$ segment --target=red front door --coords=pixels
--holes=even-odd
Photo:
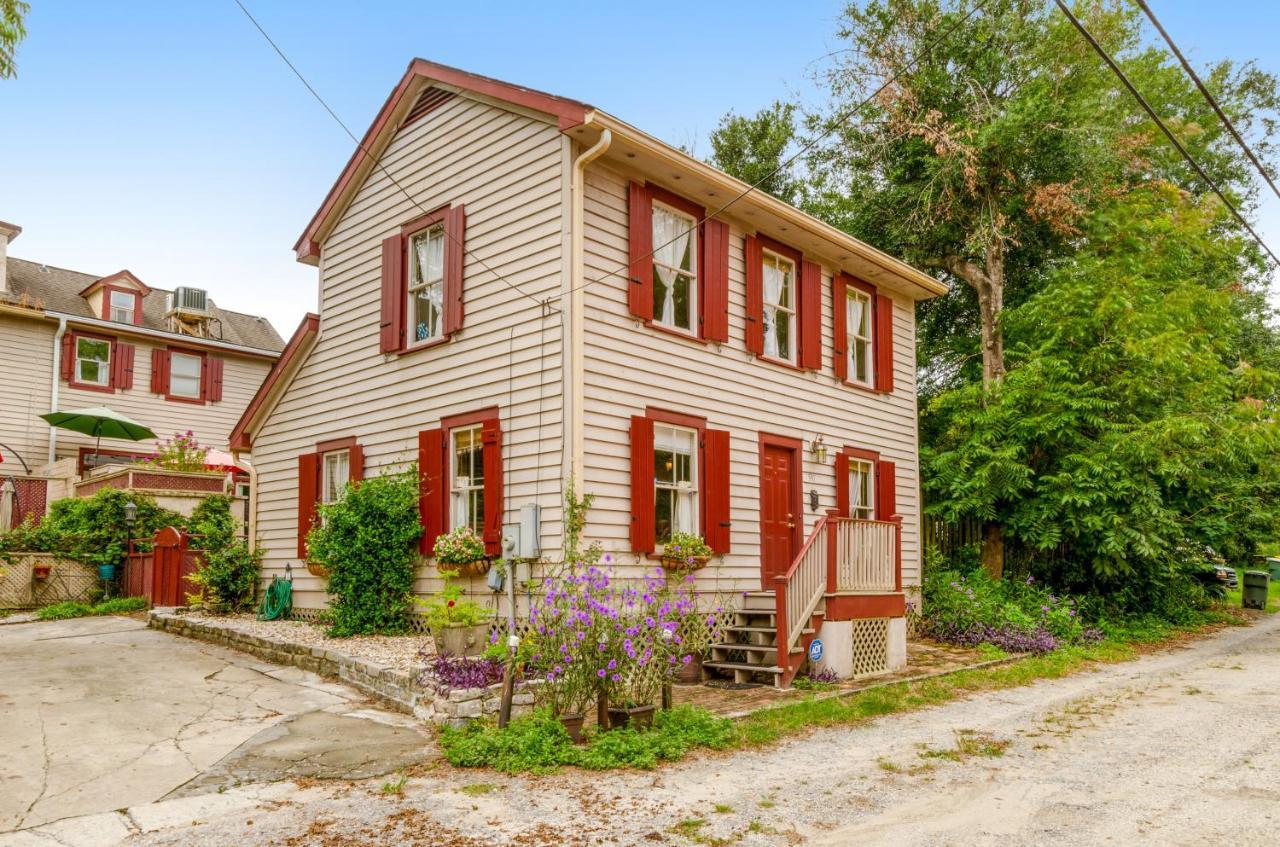
[[[801,517],[795,512],[798,505],[794,502],[796,463],[794,451],[790,448],[767,443],[762,446],[760,475],[761,519],[761,549],[762,577],[765,589],[771,589],[774,576],[785,574],[796,554],[797,522]]]

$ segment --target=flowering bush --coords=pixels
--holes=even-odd
[[[440,572],[445,580],[440,591],[425,601],[415,598],[415,602],[424,607],[427,620],[432,630],[453,626],[473,626],[484,622],[489,612],[481,605],[463,596],[462,586],[453,580],[459,575],[457,571],[445,570]]]
[[[678,532],[673,534],[663,549],[663,557],[681,560],[686,564],[690,566],[697,564],[695,560],[701,558],[710,557],[713,552],[701,536],[691,533]]]
[[[191,429],[181,433],[175,433],[172,438],[166,439],[159,444],[155,453],[143,459],[143,463],[171,470],[188,472],[205,470],[208,448],[199,444]]]
[[[446,654],[436,654],[429,659],[427,668],[422,675],[422,682],[431,687],[437,694],[445,694],[454,689],[482,688],[501,681],[503,676],[503,662],[485,657],[457,657]]]
[[[1048,652],[1063,644],[1077,643],[1086,637],[1075,598],[1059,596],[1038,584],[1029,576],[1024,580],[994,580],[981,570],[966,574],[950,570],[936,572],[925,578],[923,588],[924,610],[914,622],[921,633],[946,642],[972,646],[983,643],[993,644],[1009,652]]]
[[[463,526],[437,537],[433,547],[433,552],[438,564],[468,564],[485,558],[485,546],[483,540],[469,527]]]
[[[547,580],[542,597],[536,599],[529,614],[535,643],[529,663],[532,672],[545,681],[541,689],[554,714],[580,714],[597,694],[605,694],[613,704],[623,706],[645,705],[654,702],[662,685],[672,679],[681,666],[692,662],[694,648],[682,633],[696,628],[689,619],[700,616],[707,631],[717,627],[717,615],[698,612],[692,592],[693,576],[669,582],[659,567],[638,583],[619,580],[608,568],[590,566],[573,569],[559,579]]]

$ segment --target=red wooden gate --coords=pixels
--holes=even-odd
[[[195,593],[196,587],[187,578],[198,570],[200,565],[200,552],[188,549],[190,535],[174,527],[165,527],[156,534],[151,552],[133,554],[128,558],[123,579],[125,596],[144,596],[154,606],[185,606],[187,593]]]

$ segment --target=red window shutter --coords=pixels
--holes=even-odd
[[[143,325],[143,302],[144,296],[141,292],[137,292],[134,299],[135,304],[133,320],[134,324],[139,326]]]
[[[113,390],[117,389],[120,379],[119,343],[115,340],[111,340],[109,352],[110,359],[109,364],[109,370],[107,388]]]
[[[881,520],[888,520],[897,514],[896,505],[896,464],[891,461],[880,460],[876,464],[876,519]]]
[[[631,421],[631,542],[633,553],[652,553],[655,547],[654,437],[653,420],[643,416],[632,416]]]
[[[800,274],[800,284],[798,308],[799,312],[800,335],[799,363],[802,368],[816,370],[821,368],[822,341],[821,336],[822,311],[821,268],[817,263],[802,260]]]
[[[362,447],[357,444],[353,444],[348,448],[348,478],[350,482],[357,482],[363,480],[364,464],[364,459]]]
[[[445,512],[446,504],[444,470],[444,430],[437,428],[419,432],[418,460],[420,521],[423,528],[423,534],[420,540],[420,552],[427,555],[432,554],[437,537],[445,532]]]
[[[447,336],[461,329],[464,321],[465,214],[464,205],[451,206],[446,212],[444,220],[445,241],[444,248],[444,300],[443,333]]]
[[[647,186],[632,182],[629,189],[629,268],[628,303],[631,314],[643,320],[653,320],[653,268],[652,195]]]
[[[216,357],[206,356],[205,360],[208,373],[206,395],[209,402],[220,402],[223,398],[223,388],[224,360]]]
[[[391,353],[402,349],[405,332],[404,312],[406,295],[404,271],[404,240],[399,234],[384,239],[382,244],[381,300],[379,344],[381,353]]]
[[[849,464],[849,457],[845,452],[836,453],[835,463],[837,511],[838,515],[846,517],[850,515]]]
[[[700,332],[703,339],[727,343],[729,336],[728,303],[729,276],[728,271],[729,249],[729,225],[719,220],[707,220],[702,224]]]
[[[484,495],[483,538],[488,556],[496,556],[501,554],[501,539],[504,514],[502,450],[500,421],[496,418],[488,418],[481,423],[481,430],[484,478]]]
[[[745,243],[746,318],[745,342],[748,350],[758,355],[762,355],[764,350],[763,316],[763,251],[761,242],[753,236],[747,236]]]
[[[707,429],[705,433],[704,460],[704,476],[706,489],[704,538],[714,552],[723,554],[730,552],[731,524],[730,461],[730,435],[728,431]]]
[[[72,333],[67,333],[62,336],[60,367],[62,380],[71,381],[75,374],[75,337]]]
[[[298,558],[307,558],[307,535],[311,529],[316,516],[316,507],[319,491],[319,453],[301,454],[298,459],[297,548]]]
[[[169,388],[169,351],[157,348],[152,350],[151,363],[152,367],[150,389],[153,394],[168,394]]]
[[[894,388],[894,357],[893,302],[890,297],[878,294],[875,298],[874,320],[875,376],[876,390],[884,392],[892,392]]]
[[[116,389],[125,390],[131,389],[133,385],[133,379],[135,355],[135,346],[123,343],[116,343],[114,352],[113,385]]]
[[[841,274],[835,274],[832,281],[833,303],[833,367],[838,380],[848,380],[848,356],[847,299],[848,295],[846,277]]]

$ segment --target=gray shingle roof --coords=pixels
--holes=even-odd
[[[101,317],[91,311],[87,300],[79,293],[102,276],[63,269],[11,257],[7,261],[8,286],[11,293],[10,299],[26,298],[32,305],[39,303],[47,310],[91,318]],[[284,341],[269,321],[262,317],[220,309],[210,296],[208,305],[215,320],[212,326],[212,336],[217,339],[220,326],[222,341],[257,349],[279,352],[284,348]],[[165,309],[166,290],[153,287],[143,299],[143,327],[166,332]]]

